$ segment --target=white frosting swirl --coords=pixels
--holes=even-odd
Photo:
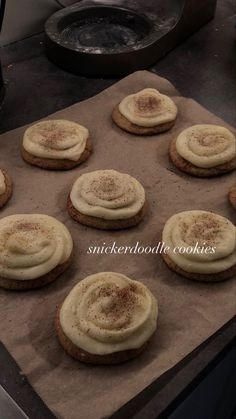
[[[28,128],[25,132],[23,140],[23,148],[29,153],[37,157],[52,159],[66,159],[74,161],[78,161],[85,148],[89,134],[88,129],[74,122],[63,120],[47,120],[35,124]]]
[[[170,122],[175,120],[177,113],[177,108],[172,99],[165,95],[161,94],[158,90],[151,88],[147,88],[137,93],[129,95],[122,100],[119,105],[119,110],[122,115],[132,123],[139,126],[146,127],[153,127],[161,124]]]
[[[156,329],[158,310],[157,302],[155,298],[145,285],[137,281],[132,280],[122,274],[111,272],[102,272],[87,277],[78,283],[71,291],[62,305],[60,312],[60,323],[63,330],[67,337],[78,347],[90,353],[102,355],[130,349],[139,348],[149,339]]]
[[[57,266],[67,261],[71,254],[73,245],[72,239],[70,234],[66,227],[60,222],[54,218],[43,214],[18,214],[5,217],[0,220],[0,276],[6,278],[21,280],[30,280],[40,277],[54,269]]]
[[[1,169],[0,170],[0,195],[4,194],[6,190],[5,176],[4,175]]]
[[[212,168],[228,162],[232,160],[236,157],[236,140],[234,135],[227,129],[221,126],[203,124],[201,125],[195,125],[188,128],[181,132],[176,141],[176,148],[179,155],[194,165],[201,168]]]
[[[73,186],[70,194],[70,198],[73,205],[79,212],[87,215],[109,220],[122,219],[127,219],[137,214],[143,206],[145,201],[145,191],[141,184],[134,178],[129,175],[118,172],[114,170],[100,170],[88,173],[87,173],[80,176],[76,181]]]
[[[194,210],[179,213],[171,217],[166,223],[163,232],[163,242],[169,247],[168,256],[181,268],[187,272],[207,274],[219,273],[228,269],[236,264],[236,227],[226,218],[211,212]],[[197,243],[201,247],[208,248],[206,247],[214,248],[214,252],[205,252],[201,253],[193,252],[190,253]],[[183,249],[189,249],[189,255],[186,251],[181,255],[180,247]]]

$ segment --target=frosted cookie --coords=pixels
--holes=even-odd
[[[68,198],[67,207],[70,215],[75,221],[88,226],[103,229],[113,230],[131,227],[137,225],[143,218],[145,214],[145,192],[143,186],[134,178],[129,175],[118,172],[114,170],[99,170],[93,172],[87,173],[80,176],[75,182]]]
[[[54,218],[43,214],[18,214],[5,217],[0,220],[0,286],[7,289],[18,290],[32,289],[40,287],[55,280],[69,265],[71,260],[73,244],[71,236],[69,232],[65,226]]]
[[[236,184],[232,186],[229,191],[229,195],[228,193],[229,200],[233,207],[236,209]]]
[[[91,153],[92,147],[88,129],[77,123],[65,120],[47,120],[35,124],[26,129],[21,150],[22,158],[28,163],[45,169],[58,170],[69,170],[79,165],[87,159]]]
[[[158,312],[158,306],[155,298],[146,286],[121,274],[112,272],[102,272],[87,277],[78,283],[71,291],[58,310],[56,320],[56,328],[60,343],[69,355],[85,363],[100,364],[114,364],[123,362],[135,357],[143,351],[154,332],[156,328]]]
[[[170,268],[181,275],[191,279],[202,281],[218,281],[230,278],[236,275],[236,227],[226,218],[211,212],[194,210],[179,213],[171,217],[166,223],[163,231],[162,240],[169,249],[166,254],[162,253],[164,260]]]
[[[168,130],[172,128],[175,122],[177,115],[177,107],[171,98],[162,94],[157,90],[152,88],[147,88],[137,93],[126,96],[114,109],[112,115],[113,121],[123,130],[136,135],[154,135]]]
[[[5,170],[0,169],[0,208],[1,208],[8,202],[11,197],[12,193],[12,183],[11,179]]]
[[[236,168],[236,140],[234,135],[227,129],[221,126],[204,124],[205,125],[194,125],[182,131],[178,137],[173,139],[170,145],[169,152],[170,159],[178,169],[191,175],[201,177],[208,177],[223,174],[231,171]]]

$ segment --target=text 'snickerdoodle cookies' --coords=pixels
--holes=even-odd
[[[221,126],[204,124],[205,125],[195,125],[186,129],[180,133],[178,137],[173,139],[170,144],[169,153],[170,158],[176,167],[180,170],[194,176],[203,177],[210,177],[226,173],[236,169],[236,140],[234,135],[227,129]]]

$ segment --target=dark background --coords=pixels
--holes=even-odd
[[[236,331],[235,322],[230,322],[227,326],[194,352],[172,371],[165,375],[136,399],[132,401],[113,417],[131,418],[135,414],[137,419],[147,419],[157,417],[176,419],[235,419],[236,357],[235,340],[233,340]],[[219,0],[215,18],[156,64],[150,70],[170,80],[183,95],[192,97],[211,111],[231,124],[235,124],[236,94],[236,53],[234,20],[235,10],[234,0]],[[5,104],[0,111],[0,132],[4,132],[34,121],[51,113],[92,96],[114,83],[118,79],[88,79],[65,72],[48,61],[44,54],[43,33],[4,47],[0,51],[6,88]],[[46,419],[50,417],[43,408],[40,402],[30,391],[25,378],[21,375],[3,347],[0,347],[0,382],[32,418]]]

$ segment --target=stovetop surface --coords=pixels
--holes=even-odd
[[[155,65],[150,70],[170,80],[182,94],[193,98],[211,111],[231,124],[235,124],[235,102],[236,80],[235,76],[236,60],[236,51],[234,20],[234,0],[219,0],[215,19],[203,27],[186,41],[177,47]],[[7,92],[5,104],[0,114],[0,132],[4,132],[44,117],[51,113],[92,96],[113,84],[118,79],[98,79],[81,77],[64,71],[49,62],[44,53],[43,33],[19,42],[14,43],[1,49],[0,54],[2,63],[4,67],[4,76],[7,87]]]

